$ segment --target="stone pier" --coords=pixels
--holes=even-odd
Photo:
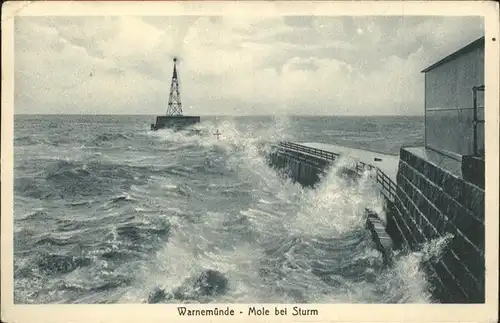
[[[425,266],[431,280],[435,296],[444,302],[459,303],[483,303],[484,299],[485,262],[484,258],[485,242],[485,230],[484,223],[485,205],[484,190],[442,167],[437,162],[433,163],[426,150],[419,147],[401,149],[397,178],[397,198],[394,204],[395,212],[389,215],[387,228],[397,247],[418,250],[425,242],[450,234],[454,236],[438,262],[429,261]],[[456,172],[460,171],[457,163]],[[450,164],[447,169],[453,169]]]
[[[391,263],[392,249],[399,249],[408,252],[421,252],[423,247],[430,248],[438,239],[451,238],[438,258],[431,258],[422,264],[428,278],[434,298],[443,303],[483,303],[485,290],[485,229],[484,225],[485,203],[484,188],[464,179],[462,172],[464,168],[461,162],[448,158],[422,147],[412,147],[402,148],[399,157],[334,145],[315,143],[299,144],[298,143],[279,143],[271,154],[269,160],[272,165],[301,184],[307,186],[315,186],[330,165],[342,156],[348,157],[356,162],[354,173],[368,168],[375,171],[375,181],[386,202],[386,223],[381,222],[379,215],[367,209],[367,228],[371,231],[376,247],[383,255],[386,263]],[[478,179],[475,183],[484,183],[484,179]]]

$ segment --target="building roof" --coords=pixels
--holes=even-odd
[[[465,53],[469,52],[478,48],[484,46],[485,41],[485,37],[483,36],[462,48],[444,58],[421,71],[423,73],[427,72],[454,59],[459,56]]]

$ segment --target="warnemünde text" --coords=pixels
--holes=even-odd
[[[228,306],[224,308],[196,309],[190,309],[184,305],[177,308],[179,316],[233,316],[237,315],[260,316],[285,316],[289,315],[294,316],[315,316],[319,315],[319,311],[316,309],[306,308],[302,308],[298,306],[286,307],[288,306],[262,307],[250,306],[247,311],[236,311]]]

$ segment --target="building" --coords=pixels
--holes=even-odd
[[[452,159],[441,164],[451,171],[480,186],[484,186],[484,157],[485,153],[484,122],[484,36],[444,58],[422,71],[425,75],[425,149],[438,153],[437,158]]]
[[[423,147],[403,147],[400,152],[400,159],[397,177],[397,197],[394,204],[394,212],[388,216],[387,230],[397,245],[417,251],[423,244],[447,235],[453,236],[446,249],[437,262],[428,262],[425,267],[433,287],[435,297],[442,302],[453,303],[483,303],[485,284],[485,231],[484,158],[485,152],[484,129],[484,36],[423,70],[425,74],[425,143]]]

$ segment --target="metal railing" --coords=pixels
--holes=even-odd
[[[339,157],[339,154],[322,150],[297,144],[290,142],[280,142],[278,146],[289,149],[292,149],[296,151],[303,152],[325,159],[330,160],[334,160]]]
[[[396,198],[397,185],[384,173],[379,169],[377,167],[377,175],[376,179],[377,183],[381,186],[382,193],[389,201],[394,202]]]
[[[384,196],[391,201],[394,201],[396,196],[396,191],[397,185],[381,170],[377,167],[360,161],[358,161],[355,169],[359,172],[366,170],[375,171],[375,179],[376,183],[380,186],[381,191]]]
[[[396,197],[396,191],[397,185],[381,170],[377,167],[357,160],[356,167],[356,171],[361,172],[365,170],[370,170],[376,172],[375,181],[380,186],[381,192],[389,201],[394,201]],[[335,161],[340,155],[335,153],[315,148],[313,148],[289,142],[280,142],[277,147],[283,148],[305,153],[331,161]]]

